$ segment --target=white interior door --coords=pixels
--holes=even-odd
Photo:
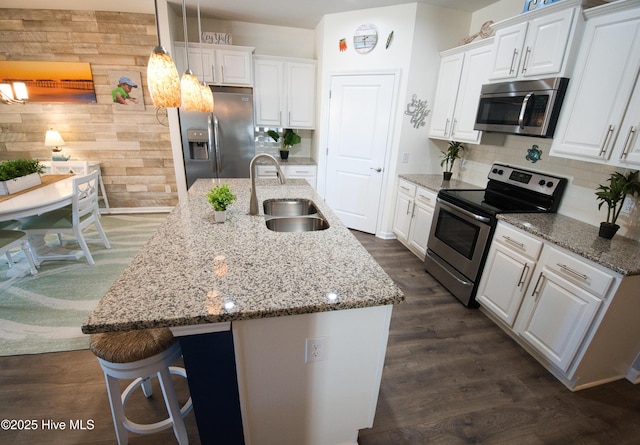
[[[385,158],[390,141],[392,109],[395,74],[376,74],[374,75],[336,75],[331,78],[331,88],[326,185],[326,202],[347,227],[369,233],[375,234],[380,207]]]

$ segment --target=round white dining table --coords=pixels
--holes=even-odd
[[[0,202],[0,222],[33,216],[61,208],[71,204],[73,193],[73,176],[68,177]],[[30,236],[30,242],[37,265],[46,260],[78,259],[83,255],[82,251],[66,249],[61,246],[47,246],[43,235],[36,236]]]
[[[0,202],[0,221],[4,221],[38,215],[50,211],[67,206],[72,203],[73,187],[73,176],[69,177],[30,191]]]

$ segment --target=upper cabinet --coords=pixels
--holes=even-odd
[[[219,85],[242,86],[253,86],[252,55],[254,48],[238,46],[189,43],[188,53],[189,57],[189,66],[192,72],[199,78],[210,84]],[[185,44],[181,42],[174,42],[176,66],[181,76],[187,67],[185,51]]]
[[[491,82],[511,80],[519,80],[550,77],[568,77],[568,73],[576,30],[581,25],[580,0],[571,0],[534,11],[494,24],[495,34],[495,42],[491,56],[491,65],[488,77]]]
[[[438,139],[453,140],[475,144],[479,144],[483,132],[474,130],[474,126],[482,83],[486,83],[488,71],[490,66],[491,46],[493,39],[487,39],[441,53],[441,62],[429,136]]]
[[[640,7],[636,1],[633,8],[628,7],[629,2],[621,1],[586,12],[586,28],[576,63],[575,72],[570,82],[550,155],[627,167],[637,167],[640,163],[640,138],[638,134],[640,123],[640,85],[637,78],[640,68]]]
[[[315,129],[316,61],[312,60],[264,56],[255,56],[253,61],[255,82],[254,97],[255,123],[259,126],[292,128],[299,129]]]

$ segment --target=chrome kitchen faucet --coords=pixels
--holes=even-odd
[[[263,157],[272,160],[276,167],[277,171],[277,175],[279,179],[281,184],[284,184],[286,181],[285,177],[276,158],[269,154],[265,153],[261,153],[254,156],[250,163],[251,192],[250,200],[249,215],[257,215],[259,214],[255,183],[255,167],[254,165],[256,160]]]

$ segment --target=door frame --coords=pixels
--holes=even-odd
[[[375,69],[373,70],[334,70],[327,72],[323,80],[325,88],[321,89],[325,92],[321,101],[320,120],[320,126],[321,130],[316,153],[318,154],[318,177],[317,192],[326,200],[326,184],[328,172],[327,166],[328,162],[327,148],[330,128],[330,100],[329,95],[332,78],[338,76],[392,75],[393,79],[391,110],[391,115],[389,125],[389,133],[387,138],[382,181],[381,194],[379,198],[379,207],[376,219],[376,237],[387,239],[395,238],[394,232],[380,232],[384,220],[390,174],[396,172],[396,165],[391,163],[394,159],[392,154],[396,152],[400,131],[397,117],[399,112],[398,108],[401,78],[401,69]]]

